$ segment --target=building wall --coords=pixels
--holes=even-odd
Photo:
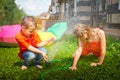
[[[119,0],[110,0],[106,3],[108,4],[107,7],[107,23],[109,28],[113,28],[120,29],[120,14],[119,3],[120,5]]]
[[[69,20],[74,21],[72,22],[76,24],[77,23],[81,23],[90,24],[90,20],[91,6],[90,8],[91,4],[91,1],[89,0],[72,0],[71,2],[67,2],[68,4],[68,16]],[[68,1],[69,1],[70,0],[68,0]]]
[[[65,20],[72,24],[72,23],[76,24],[77,23],[83,23],[95,26],[99,26],[99,24],[103,24],[103,25],[108,27],[111,28],[115,28],[119,29],[120,27],[119,28],[120,24],[120,7],[119,9],[120,4],[120,0],[53,0],[55,1],[53,2],[58,1],[60,5],[60,15],[59,15],[62,20]]]
[[[115,13],[117,14],[112,14],[112,18],[111,23],[116,24],[120,24],[120,13]]]

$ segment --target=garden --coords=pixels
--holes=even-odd
[[[78,69],[74,71],[68,69],[71,65],[73,60],[72,58],[72,54],[73,54],[77,47],[77,39],[72,35],[68,35],[64,34],[62,38],[58,41],[49,46],[46,46],[47,51],[48,50],[47,54],[48,58],[51,62],[49,66],[46,65],[44,61],[43,61],[40,63],[43,67],[43,69],[39,69],[34,66],[35,65],[30,65],[27,70],[22,70],[20,69],[22,61],[22,60],[19,59],[17,55],[18,55],[19,48],[17,47],[0,47],[0,80],[116,80],[120,79],[120,41],[117,40],[108,36],[107,37],[107,50],[104,62],[102,65],[95,67],[93,67],[89,66],[91,62],[97,61],[98,59],[91,55],[89,55],[86,57],[81,56],[77,66]]]

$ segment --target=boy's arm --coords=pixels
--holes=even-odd
[[[53,38],[51,38],[47,40],[39,43],[35,46],[39,47],[42,47],[49,43],[50,42],[56,40]]]
[[[28,47],[28,51],[29,49],[31,51],[42,55],[45,61],[47,61],[47,57],[45,53],[32,46],[30,44]]]
[[[16,40],[19,45],[20,46],[24,47],[24,48],[36,53],[43,55],[43,56],[46,60],[47,57],[44,52],[43,52],[32,46],[23,39],[24,38],[18,35],[16,36]]]

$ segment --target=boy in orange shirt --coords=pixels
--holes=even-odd
[[[21,68],[23,70],[27,69],[27,68],[31,61],[32,60],[34,59],[35,61],[36,68],[37,67],[41,69],[43,67],[39,65],[40,61],[43,59],[47,62],[48,62],[46,54],[46,49],[42,47],[44,46],[51,41],[54,41],[54,38],[50,38],[50,39],[43,42],[41,42],[41,41],[35,29],[36,29],[36,25],[37,26],[34,18],[30,16],[25,16],[27,17],[24,17],[21,23],[21,30],[17,33],[16,37],[15,37],[18,44],[20,48],[19,54],[17,55],[21,58],[19,59],[23,59],[24,61]]]

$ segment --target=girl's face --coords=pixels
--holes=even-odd
[[[35,29],[35,27],[30,27],[26,29],[22,29],[22,31],[24,34],[25,35],[28,37],[29,37],[34,33]]]
[[[97,30],[93,29],[90,31],[91,35],[92,36],[96,36],[96,31]]]
[[[86,29],[83,33],[83,36],[85,39],[88,38],[88,37]]]

